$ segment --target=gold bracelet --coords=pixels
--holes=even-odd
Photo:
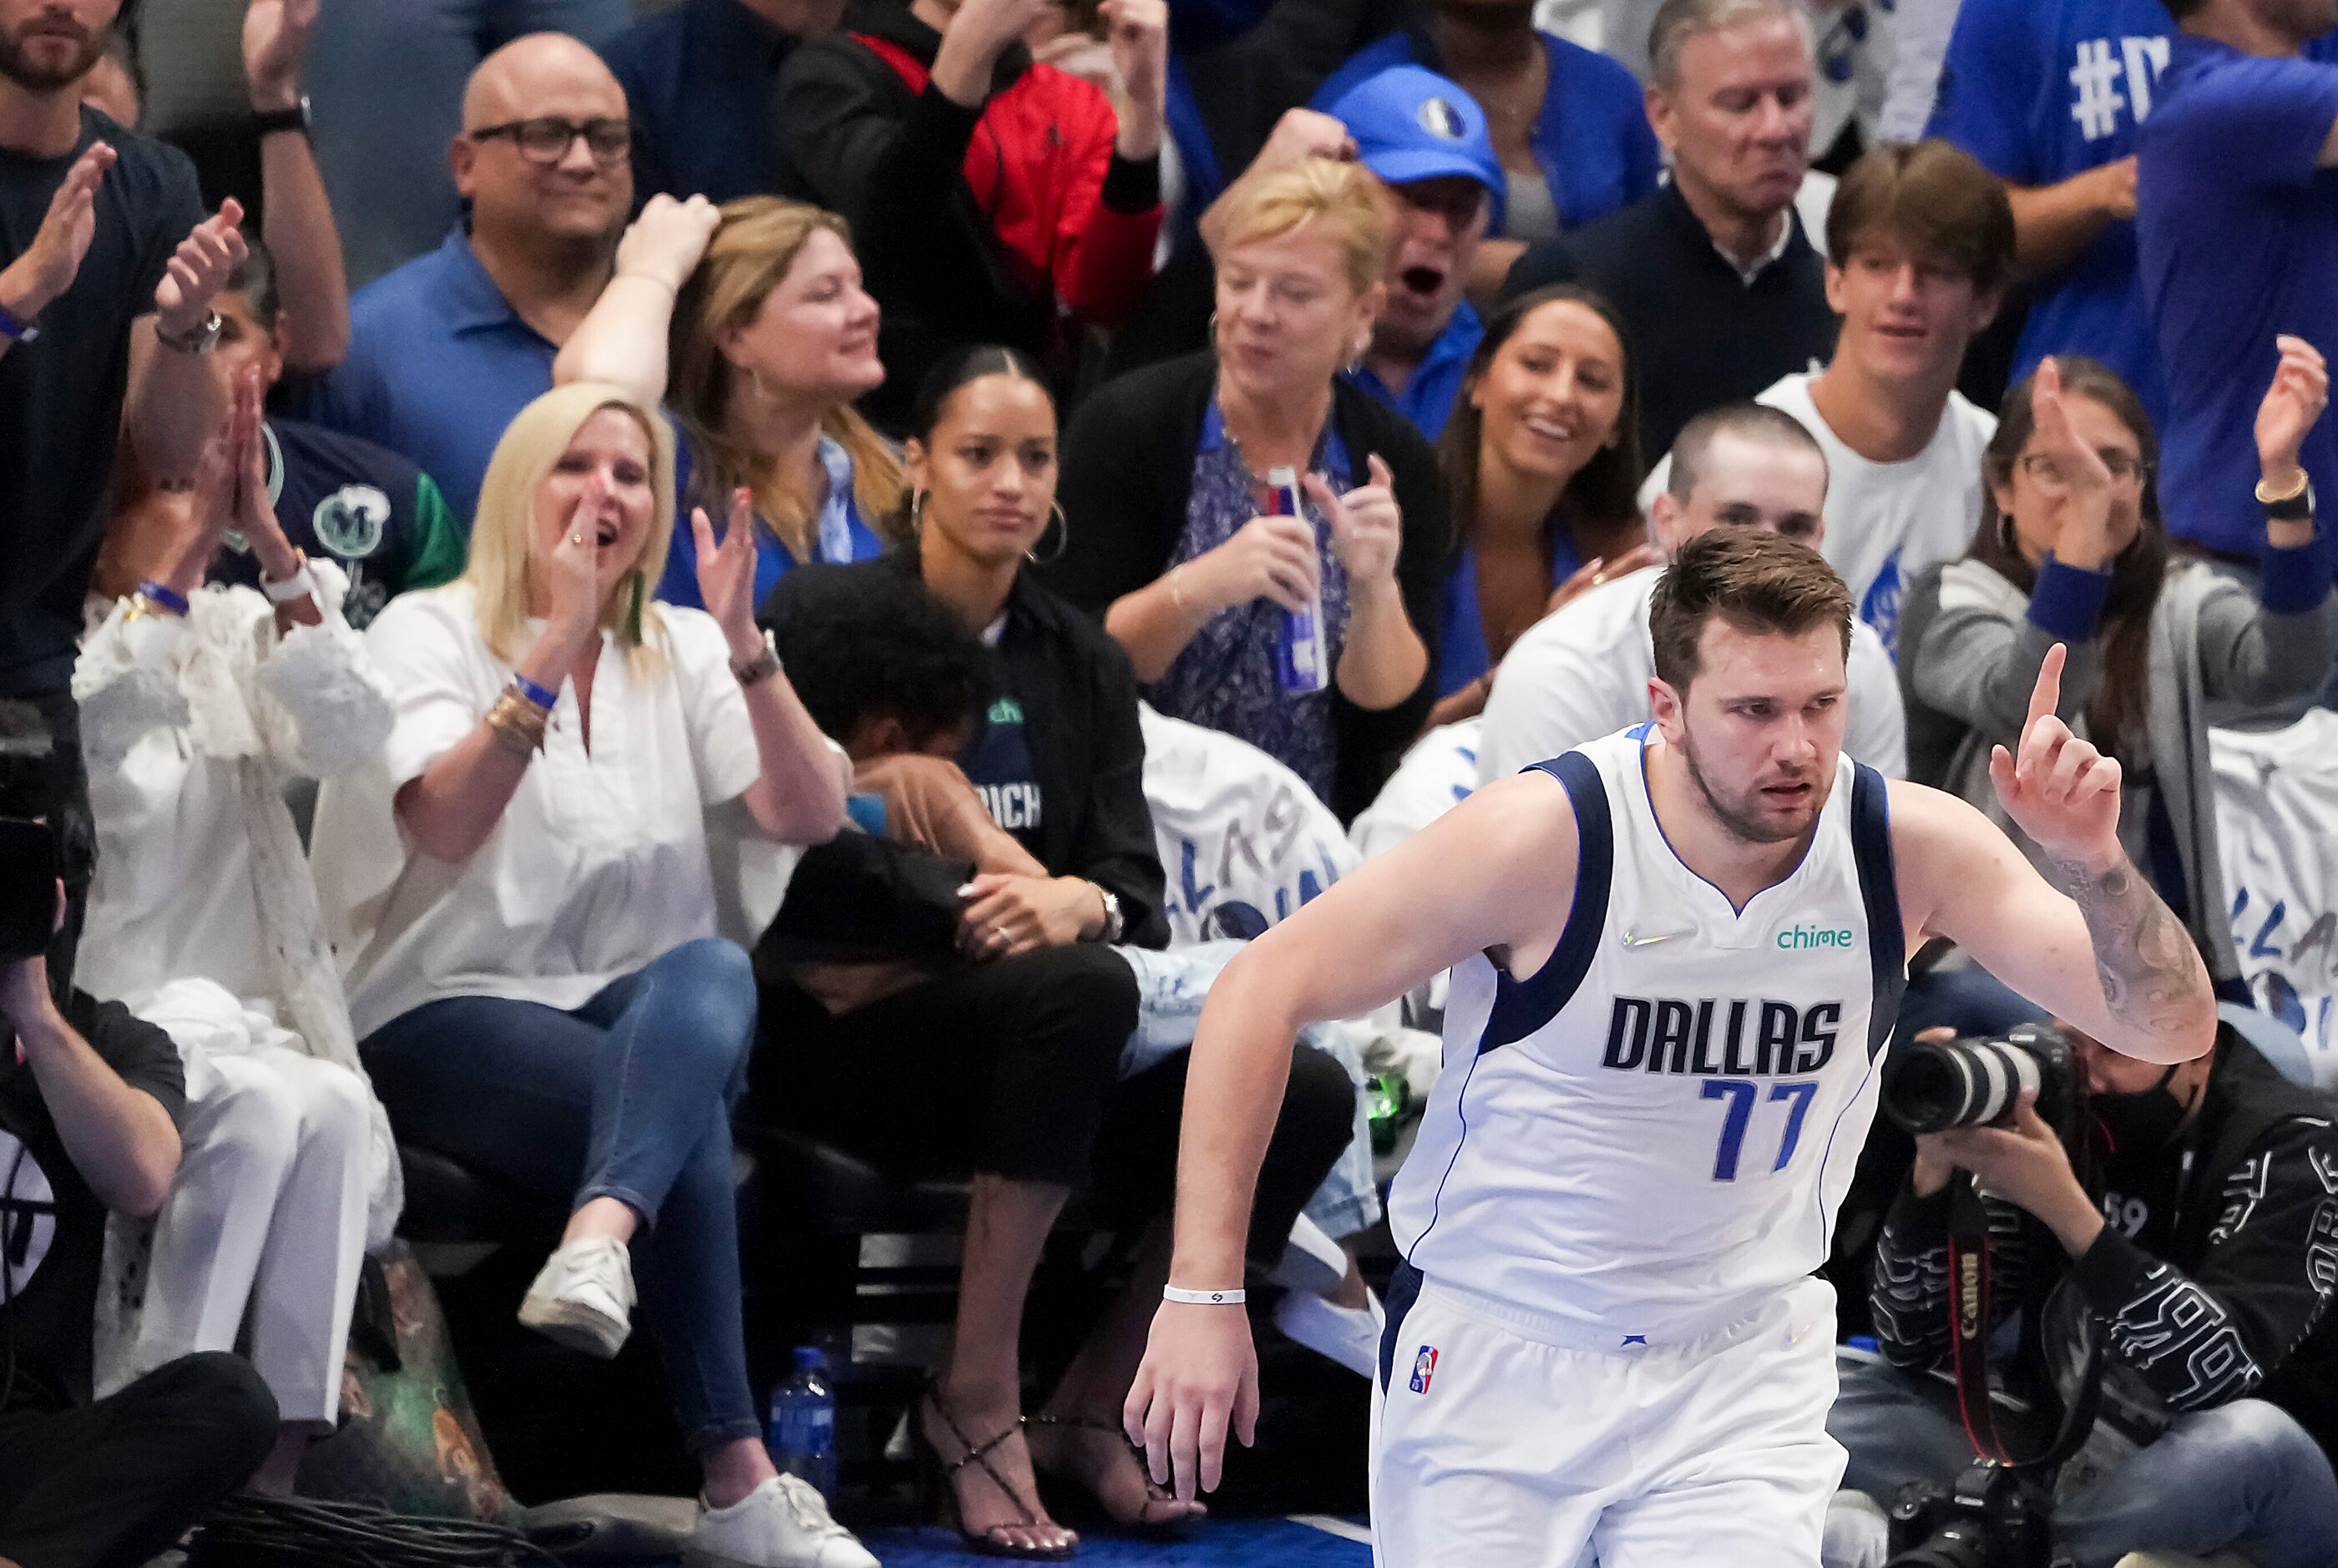
[[[485,720],[500,745],[525,760],[544,748],[546,715],[515,691],[506,690],[486,713]]]
[[[2294,501],[2306,493],[2310,481],[2310,476],[2301,463],[2298,468],[2296,482],[2282,493],[2270,493],[2262,476],[2256,483],[2254,489],[2255,499],[2262,505],[2273,505]]]

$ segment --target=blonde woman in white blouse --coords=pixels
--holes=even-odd
[[[757,1568],[876,1568],[807,1485],[776,1475],[762,1447],[744,1361],[729,1118],[753,1035],[756,989],[745,953],[718,937],[703,812],[734,798],[770,838],[823,841],[842,825],[847,776],[769,652],[752,616],[755,540],[738,499],[718,548],[703,512],[693,516],[704,612],[651,604],[673,525],[673,441],[662,419],[617,387],[581,382],[539,397],[506,429],[486,470],[465,577],[392,602],[368,631],[368,649],[393,689],[397,716],[381,765],[328,786],[320,804],[312,859],[340,953],[361,1053],[402,1136],[520,1187],[572,1201],[569,1228],[520,1307],[521,1320],[585,1353],[613,1357],[628,1335],[636,1279],[680,1419],[705,1477],[693,1554]]]

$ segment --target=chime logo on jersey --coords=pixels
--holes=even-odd
[[[1416,1394],[1427,1394],[1439,1353],[1435,1348],[1423,1345],[1418,1349],[1410,1382],[1410,1390]]]
[[[1610,1028],[1601,1064],[1609,1069],[1682,1075],[1746,1077],[1800,1075],[1818,1072],[1831,1060],[1844,1010],[1842,1002],[1822,1002],[1803,1006],[1771,999],[1656,998],[1619,995],[1613,998]]]

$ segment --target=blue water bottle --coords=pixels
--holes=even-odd
[[[1320,590],[1302,612],[1283,611],[1277,645],[1277,669],[1281,689],[1291,695],[1321,692],[1329,683],[1328,662],[1322,623]],[[1268,515],[1303,517],[1297,473],[1293,467],[1280,466],[1269,469],[1267,478],[1270,491]]]
[[[834,1446],[835,1400],[824,1372],[824,1356],[819,1347],[804,1346],[794,1349],[795,1373],[772,1390],[767,1446],[774,1465],[782,1474],[801,1476],[827,1498],[833,1498],[838,1471]]]

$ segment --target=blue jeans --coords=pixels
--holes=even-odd
[[[746,1369],[730,1112],[742,1090],[757,1010],[751,961],[734,944],[707,937],[688,943],[610,985],[572,1013],[524,1001],[473,996],[436,1000],[394,1019],[364,1042],[360,1052],[399,1136],[530,1192],[582,1204],[603,1196],[624,1201],[643,1220],[632,1252],[642,1314],[659,1352],[683,1429],[698,1453],[760,1432]]]
[[[314,97],[314,149],[338,220],[350,284],[357,286],[439,244],[461,211],[449,166],[448,143],[461,127],[461,103],[468,77],[486,54],[516,37],[541,31],[566,32],[598,50],[632,23],[631,0],[342,0],[321,7],[304,64],[302,86]]]
[[[2056,1534],[2082,1568],[2107,1568],[2130,1552],[2167,1551],[2205,1555],[2232,1549],[2257,1568],[2323,1568],[2338,1559],[2338,1479],[2318,1445],[2287,1412],[2262,1400],[2245,1399],[2178,1416],[2165,1434],[2087,1490],[2056,1505]],[[1909,1377],[1881,1362],[1840,1357],[1841,1390],[1827,1427],[1851,1455],[1843,1484],[1888,1505],[1901,1485],[1911,1480],[1949,1483],[1973,1457],[1959,1422],[1934,1397],[1932,1380]]]

